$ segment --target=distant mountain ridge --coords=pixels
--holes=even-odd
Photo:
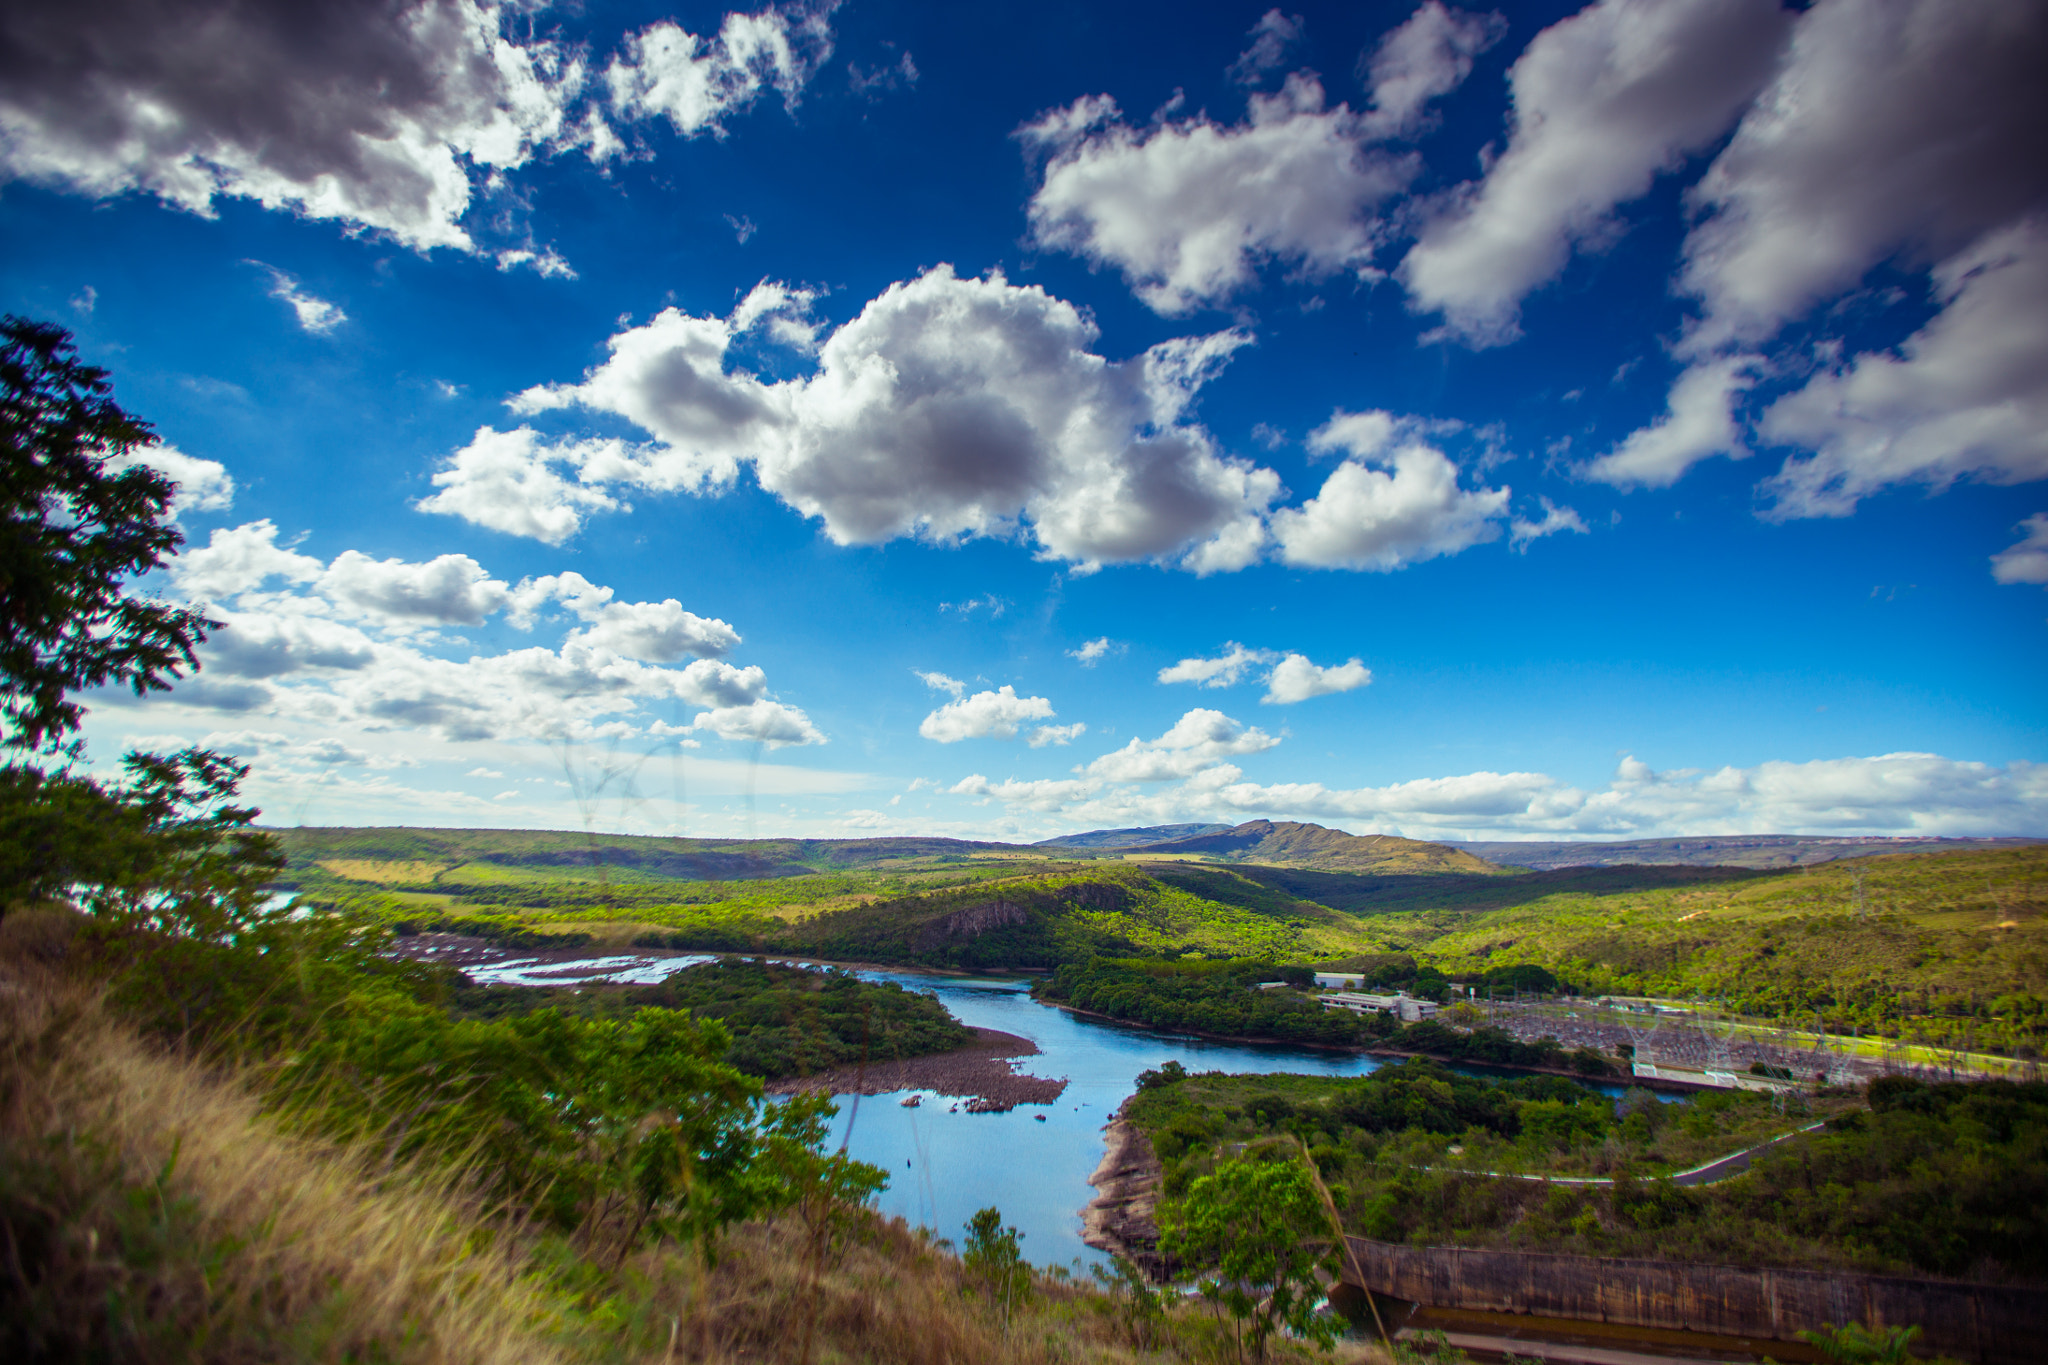
[[[1275,822],[1261,819],[1223,830],[1123,848],[1126,857],[1150,854],[1218,854],[1250,862],[1310,866],[1320,869],[1388,874],[1445,873],[1489,873],[1497,871],[1495,865],[1467,851],[1447,845],[1384,835],[1357,836],[1311,823]]]
[[[1049,848],[1119,849],[1208,834],[1227,832],[1234,827],[1228,825],[1193,823],[1090,831],[1037,841],[1030,847]]]
[[[1930,853],[2016,847],[2048,843],[2048,839],[2027,837],[1949,837],[1729,835],[1613,841],[1443,841],[1447,844],[1499,865],[1543,870],[1630,865],[1724,866],[1764,869],[1792,867],[1887,853]]]

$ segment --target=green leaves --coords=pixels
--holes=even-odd
[[[1336,1337],[1336,1323],[1316,1308],[1322,1292],[1316,1272],[1330,1263],[1334,1236],[1311,1173],[1300,1161],[1291,1158],[1276,1160],[1228,1160],[1192,1183],[1180,1203],[1162,1212],[1160,1248],[1166,1255],[1210,1272],[1202,1291],[1232,1314],[1258,1358],[1274,1331],[1284,1328],[1326,1346]]]
[[[184,540],[167,515],[175,484],[142,465],[111,473],[106,462],[156,440],[150,427],[113,403],[105,371],[78,363],[68,332],[9,315],[0,321],[0,719],[5,719],[7,745],[33,752],[55,752],[77,730],[83,712],[70,693],[112,682],[129,685],[139,694],[159,689],[195,663],[193,651],[213,623],[198,612],[128,595],[127,580],[162,565]]]

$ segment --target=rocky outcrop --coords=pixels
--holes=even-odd
[[[1106,1128],[1106,1149],[1102,1161],[1089,1182],[1099,1193],[1083,1212],[1083,1242],[1130,1262],[1156,1282],[1164,1281],[1170,1271],[1158,1249],[1159,1231],[1155,1215],[1163,1168],[1147,1136],[1123,1118],[1121,1108]]]
[[[995,929],[1023,924],[1029,917],[1025,907],[1009,901],[999,899],[972,905],[937,918],[920,927],[913,940],[912,949],[919,953],[929,952],[950,941],[974,938]]]
[[[1061,901],[1087,909],[1108,912],[1120,912],[1130,907],[1136,898],[1127,887],[1117,883],[1092,881],[1068,884],[1056,893]]]

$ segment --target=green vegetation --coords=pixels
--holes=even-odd
[[[613,1019],[631,1018],[644,1009],[661,1009],[719,1023],[732,1041],[722,1060],[747,1074],[768,1079],[805,1075],[850,1063],[887,1061],[947,1051],[970,1043],[974,1035],[933,998],[888,982],[867,983],[842,970],[817,971],[783,964],[729,959],[690,967],[653,985],[597,985],[573,991],[550,987],[459,986],[450,1000],[456,1014],[474,1018],[517,1017],[548,1008],[568,1014]]]
[[[1525,1045],[1496,1028],[1462,1031],[1428,1020],[1404,1026],[1391,1015],[1330,1009],[1294,985],[1261,985],[1290,974],[1303,984],[1310,978],[1306,967],[1280,968],[1254,959],[1190,962],[1095,958],[1062,966],[1036,989],[1044,999],[1152,1027],[1180,1029],[1215,1035],[1420,1054],[1503,1066],[1571,1069],[1595,1077],[1614,1070],[1610,1060],[1584,1050],[1567,1050],[1550,1038]],[[1387,958],[1376,964],[1381,973],[1400,974],[1403,959]],[[1407,961],[1407,978],[1416,977],[1412,961]]]
[[[1150,1136],[1165,1169],[1162,1190],[1169,1201],[1184,1199],[1202,1177],[1227,1161],[1265,1153],[1279,1159],[1303,1144],[1340,1198],[1348,1232],[1427,1245],[1483,1245],[1580,1253],[2048,1282],[2048,1085],[1993,1082],[1930,1085],[1895,1077],[1872,1084],[1867,1105],[1851,1094],[1823,1096],[1804,1112],[1779,1113],[1770,1097],[1717,1092],[1677,1106],[1633,1090],[1616,1102],[1564,1078],[1534,1077],[1497,1082],[1462,1076],[1428,1062],[1410,1062],[1352,1080],[1287,1076],[1160,1076],[1139,1092],[1125,1116]],[[1758,1156],[1750,1173],[1718,1183],[1683,1188],[1661,1177],[1822,1119],[1825,1130],[1788,1140]],[[1482,1175],[1478,1171],[1606,1176],[1611,1185],[1563,1185]]]
[[[1229,1312],[1254,1360],[1263,1360],[1273,1335],[1283,1330],[1326,1346],[1336,1338],[1338,1325],[1334,1316],[1316,1310],[1324,1281],[1334,1276],[1337,1237],[1314,1185],[1314,1175],[1298,1161],[1286,1160],[1224,1160],[1191,1182],[1183,1195],[1163,1212],[1161,1251],[1183,1268],[1208,1272],[1200,1282],[1201,1294]]]

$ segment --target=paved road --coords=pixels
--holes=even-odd
[[[1675,1185],[1694,1186],[1715,1183],[1746,1172],[1756,1155],[1792,1138],[1821,1129],[1826,1123],[1822,1120],[1669,1177]],[[1613,1177],[1586,1177],[1556,1176],[1443,1167],[1424,1167],[1428,1169],[1499,1178],[1538,1181],[1555,1184],[1595,1186],[1613,1185]]]

